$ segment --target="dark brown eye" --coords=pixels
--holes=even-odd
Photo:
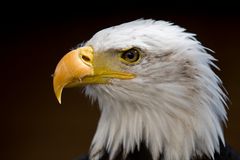
[[[138,61],[140,58],[140,54],[138,50],[134,49],[129,49],[131,50],[128,50],[122,53],[121,56],[122,59],[129,63],[133,63]]]

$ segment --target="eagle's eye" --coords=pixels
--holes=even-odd
[[[120,57],[123,62],[129,64],[133,64],[139,61],[141,57],[141,56],[138,50],[133,48],[131,49],[130,49],[121,53],[120,52]]]

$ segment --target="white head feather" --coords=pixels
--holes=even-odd
[[[140,48],[146,55],[139,64],[129,67],[128,70],[137,74],[136,78],[129,80],[123,80],[113,79],[111,85],[98,85],[86,86],[85,91],[87,95],[98,101],[101,111],[101,115],[96,133],[91,145],[90,159],[95,160],[100,159],[105,149],[110,155],[112,160],[122,146],[124,155],[134,151],[143,142],[146,144],[152,154],[153,160],[157,160],[162,152],[165,160],[188,160],[192,157],[206,155],[213,158],[214,152],[219,152],[219,139],[224,143],[223,133],[221,124],[226,120],[225,101],[227,98],[221,88],[222,82],[211,69],[211,66],[217,67],[213,63],[214,58],[206,52],[206,49],[195,39],[194,34],[188,33],[183,28],[164,21],[144,20],[137,20],[132,22],[122,24],[118,26],[107,28],[95,34],[85,45],[91,45],[96,53],[106,53],[106,51],[113,49],[120,49],[134,47]]]

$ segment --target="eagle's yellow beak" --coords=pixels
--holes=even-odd
[[[93,75],[94,73],[92,62],[93,62],[93,50],[91,47],[87,46],[88,47],[84,47],[73,50],[66,54],[58,63],[54,73],[53,84],[55,94],[60,104],[61,102],[61,96],[63,88],[69,85],[70,86],[75,84],[73,83],[80,83],[83,77]]]
[[[121,71],[118,67],[116,70],[116,64],[112,57],[104,56],[103,57],[99,56],[95,56],[93,48],[89,46],[85,46],[71,51],[64,56],[58,63],[53,76],[53,83],[54,91],[59,103],[61,103],[61,97],[62,91],[64,87],[70,87],[79,85],[90,84],[97,84],[108,83],[110,78],[127,79],[131,79],[135,77],[134,74]]]

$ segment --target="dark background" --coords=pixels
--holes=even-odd
[[[189,31],[197,34],[197,38],[201,41],[203,45],[215,51],[213,54],[218,60],[217,64],[222,70],[216,72],[223,81],[230,98],[228,114],[229,120],[225,129],[225,133],[226,141],[236,150],[240,151],[240,142],[239,138],[240,132],[239,118],[240,110],[240,75],[239,71],[240,67],[240,45],[239,41],[240,33],[240,26],[239,5],[233,3],[229,1],[228,3],[214,4],[192,2],[168,4],[147,2],[141,3],[140,2],[126,3],[122,1],[116,1],[109,6],[99,3],[93,6],[94,2],[76,3],[67,4],[62,2],[61,4],[33,3],[28,6],[30,2],[18,4],[14,2],[10,2],[6,5],[1,5],[1,15],[0,19],[1,31],[0,39],[1,67],[1,92],[0,115],[0,129],[1,142],[0,159],[7,160],[70,160],[78,156],[87,152],[96,128],[99,116],[99,112],[96,104],[92,106],[87,98],[82,95],[80,89],[66,89],[63,94],[62,100],[63,104],[59,106],[53,92],[51,73],[53,73],[57,63],[64,54],[81,42],[90,39],[92,35],[101,29],[129,21],[141,18],[153,18],[159,20],[163,20],[170,21],[185,28]]]

